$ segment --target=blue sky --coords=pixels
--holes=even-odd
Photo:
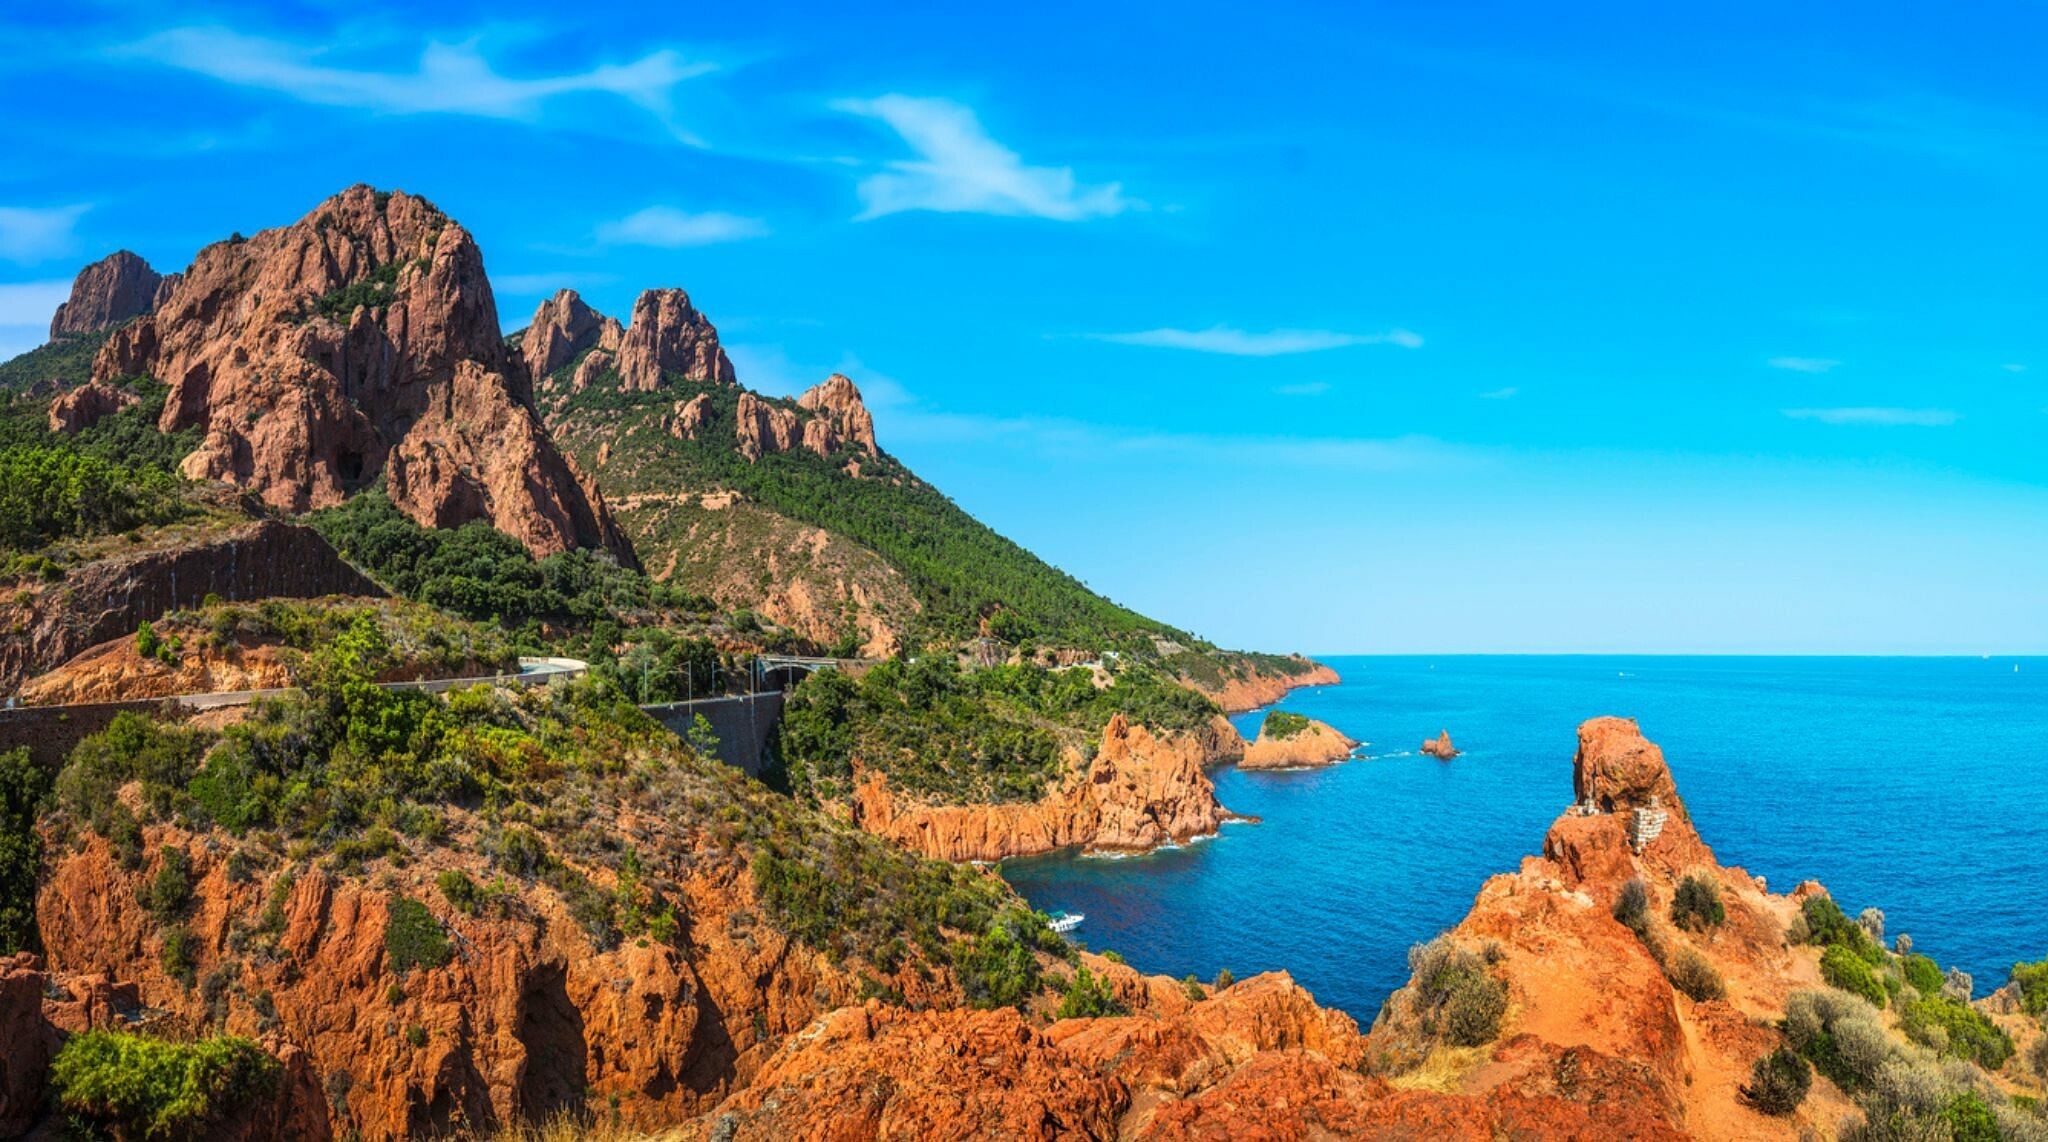
[[[786,393],[840,368],[871,396],[882,442],[984,519],[1115,598],[1233,645],[1316,651],[2048,652],[2048,212],[2048,99],[2036,58],[2048,21],[2041,7],[1639,6],[1062,5],[963,14],[958,5],[703,5],[661,16],[614,4],[388,6],[357,1],[296,6],[93,4],[0,19],[0,352],[31,346],[76,265],[122,245],[171,270],[207,240],[286,222],[357,180],[427,194],[480,237],[508,328],[558,284],[623,317],[640,287],[680,284],[720,325],[745,384]]]

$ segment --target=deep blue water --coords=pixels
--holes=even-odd
[[[1116,949],[1143,970],[1209,978],[1225,966],[1239,976],[1284,967],[1317,996],[1368,1023],[1387,994],[1405,980],[1405,949],[1460,920],[1486,876],[1515,868],[1570,800],[1576,725],[1596,714],[1632,715],[1663,749],[1698,827],[1721,861],[1766,876],[1776,892],[1809,877],[1823,881],[1852,914],[1870,904],[1885,910],[1888,934],[1911,932],[1917,948],[1974,974],[1980,993],[2003,982],[2013,961],[2048,955],[2048,658],[1330,657],[1345,683],[1292,693],[1282,706],[1325,720],[1368,744],[1365,758],[1322,770],[1274,774],[1224,769],[1214,774],[1221,802],[1264,823],[1227,826],[1218,838],[1147,856],[1116,859],[1060,855],[1006,863],[1003,873],[1037,908],[1085,912],[1079,938],[1095,949]],[[1464,754],[1448,764],[1418,754],[1417,744],[1447,727]],[[1234,719],[1250,737],[1264,711]]]

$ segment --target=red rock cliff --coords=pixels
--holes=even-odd
[[[53,341],[65,336],[99,333],[152,310],[176,283],[177,274],[167,278],[155,272],[143,258],[127,250],[120,250],[83,268],[75,278],[69,299],[57,308],[50,324],[50,337]]]
[[[468,233],[422,198],[357,186],[329,199],[295,224],[205,247],[161,309],[115,333],[94,362],[96,379],[144,373],[172,386],[161,426],[167,432],[198,426],[205,436],[183,465],[186,475],[246,487],[277,507],[297,512],[335,504],[382,473],[400,510],[429,527],[485,519],[542,555],[580,546],[623,546],[603,509],[560,455],[531,406],[528,376],[506,353],[480,251]]]
[[[1036,802],[975,805],[922,804],[893,792],[880,772],[870,772],[855,789],[850,807],[856,824],[921,854],[945,860],[997,860],[1073,847],[1104,851],[1140,851],[1211,834],[1231,815],[1217,802],[1213,784],[1203,770],[1211,750],[1194,734],[1159,735],[1114,714],[1094,759]]]

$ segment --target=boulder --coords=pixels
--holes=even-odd
[[[48,411],[48,427],[52,433],[72,434],[90,427],[106,416],[138,403],[139,399],[133,392],[99,381],[92,381],[63,393],[53,400]]]

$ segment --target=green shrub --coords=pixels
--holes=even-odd
[[[1755,1061],[1750,1082],[1741,1088],[1742,1095],[1755,1107],[1766,1114],[1781,1116],[1790,1114],[1804,1101],[1811,1084],[1811,1068],[1808,1062],[1794,1051],[1782,1047]]]
[[[1951,1098],[1938,1115],[1938,1121],[1948,1128],[1950,1138],[1957,1142],[2000,1142],[2001,1136],[1996,1117],[1990,1105],[1976,1091],[1963,1091]]]
[[[1844,1090],[1855,1091],[1871,1084],[1896,1050],[1875,1009],[1866,1001],[1845,991],[1797,991],[1788,998],[1783,1028],[1789,1045]]]
[[[19,951],[41,951],[36,919],[36,901],[42,846],[36,822],[52,783],[46,769],[32,760],[25,748],[0,752],[0,957]]]
[[[1679,948],[1666,970],[1667,976],[1674,986],[1695,1001],[1717,1000],[1725,997],[1725,987],[1718,972],[1702,954],[1689,946]]]
[[[1881,1009],[1887,1005],[1887,991],[1869,964],[1859,957],[1848,947],[1837,944],[1828,946],[1823,954],[1820,965],[1823,977],[1831,985],[1861,997]]]
[[[1234,974],[1227,968],[1223,968],[1218,971],[1212,986],[1214,991],[1221,992],[1229,989],[1235,982]]]
[[[1615,919],[1639,934],[1647,924],[1649,903],[1646,884],[1639,878],[1632,878],[1622,886],[1613,909]]]
[[[1031,947],[1014,933],[1012,925],[999,920],[992,923],[980,937],[967,941],[967,945],[955,958],[955,965],[963,991],[970,1005],[978,1008],[1019,1007],[1040,989],[1040,968]]]
[[[438,888],[451,906],[466,914],[475,914],[483,894],[474,880],[466,873],[458,869],[446,869],[437,875],[436,882]]]
[[[166,974],[189,989],[194,984],[196,977],[196,962],[193,955],[192,939],[187,929],[181,925],[167,929],[163,934],[160,956],[161,965]]]
[[[2048,1013],[2048,958],[2031,963],[2016,963],[2011,970],[2011,982],[2019,988],[2022,1008],[2029,1015],[2040,1016]]]
[[[452,948],[443,928],[422,902],[396,895],[390,900],[385,938],[388,959],[393,972],[403,973],[414,967],[437,968],[447,963],[452,955]]]
[[[160,924],[169,924],[182,914],[191,898],[191,874],[190,859],[183,850],[166,845],[160,852],[158,871],[143,891],[143,905]]]
[[[197,1138],[209,1124],[253,1099],[276,1090],[283,1068],[251,1040],[230,1036],[175,1043],[126,1032],[95,1030],[72,1036],[53,1059],[49,1076],[50,1090],[60,1109],[86,1123],[125,1138]]]
[[[1831,898],[1824,896],[1810,896],[1802,902],[1802,915],[1808,931],[1807,943],[1824,946],[1841,946],[1871,965],[1882,963],[1885,954],[1882,946],[1873,940],[1861,925],[1847,917]]]
[[[1262,724],[1260,735],[1282,740],[1291,738],[1307,730],[1312,720],[1301,714],[1275,709],[1268,713]]]
[[[1683,930],[1700,931],[1723,924],[1726,916],[1718,884],[1709,874],[1695,873],[1685,877],[1676,888],[1670,912],[1671,922]]]
[[[1939,995],[1943,988],[1944,977],[1936,962],[1926,955],[1914,953],[1903,955],[1900,962],[1901,971],[1906,981],[1924,995]]]
[[[1454,1046],[1478,1046],[1497,1038],[1508,1001],[1508,986],[1488,972],[1482,957],[1453,943],[1446,935],[1410,949],[1409,958],[1416,1005],[1422,1017],[1423,1030]]]
[[[2044,1034],[2036,1038],[2028,1053],[2027,1061],[2034,1073],[2043,1080],[2048,1080],[2048,1034]]]
[[[1937,995],[1910,1000],[1903,1004],[1900,1013],[1900,1027],[1908,1037],[1943,1054],[1974,1061],[1988,1070],[1999,1070],[2012,1056],[2015,1049],[2011,1037],[1985,1015],[1967,1004]]]
[[[1189,973],[1182,981],[1182,988],[1184,993],[1190,1001],[1200,1002],[1207,998],[1206,992],[1199,980],[1193,973]]]
[[[1079,967],[1062,988],[1062,996],[1055,1013],[1055,1019],[1086,1018],[1124,1014],[1124,1009],[1104,979],[1095,975],[1084,965]]]

